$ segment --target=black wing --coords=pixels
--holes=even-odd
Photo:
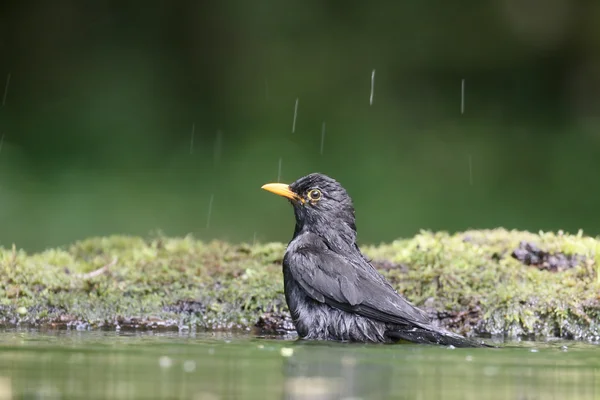
[[[388,323],[417,325],[425,328],[430,327],[431,319],[425,312],[417,308],[397,293],[377,271],[362,258],[351,259],[331,251],[319,237],[308,233],[296,243],[290,250],[286,258],[286,264],[293,277],[307,293],[311,297],[315,300],[343,310]]]

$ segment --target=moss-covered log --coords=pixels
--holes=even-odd
[[[243,329],[258,328],[268,332],[284,332],[293,330],[284,301],[281,268],[285,245],[277,243],[232,245],[219,242],[204,243],[190,238],[155,238],[146,240],[136,237],[115,236],[80,241],[65,249],[54,249],[35,254],[28,254],[13,247],[0,249],[0,319],[5,324],[69,325],[77,328],[100,327],[178,327],[182,329]],[[413,238],[375,246],[363,246],[363,250],[397,289],[414,303],[426,309],[449,329],[466,334],[491,334],[545,336],[597,340],[600,335],[600,241],[581,235],[539,233],[499,230],[471,231],[455,234],[423,232]]]

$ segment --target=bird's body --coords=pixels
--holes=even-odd
[[[292,185],[270,184],[262,188],[288,198],[294,207],[296,222],[294,235],[287,248],[283,262],[284,286],[286,301],[299,336],[304,339],[388,343],[404,340],[419,343],[431,343],[461,347],[474,347],[482,344],[437,327],[428,314],[413,305],[396,292],[383,276],[375,269],[361,252],[356,243],[356,226],[352,202],[345,190],[336,180],[320,174],[312,174],[297,180]]]
[[[309,265],[304,262],[311,258],[324,256],[318,254],[319,250],[324,252],[328,251],[323,243],[309,233],[301,233],[290,242],[283,261],[284,288],[287,302],[289,308],[299,336],[306,339],[325,340],[340,340],[366,342],[385,342],[385,324],[342,309],[328,304],[321,300],[321,296],[304,281],[300,281],[297,277],[307,272],[302,266]],[[332,282],[334,286],[340,285],[338,279],[331,282],[323,281],[324,286]],[[332,292],[339,287],[333,287],[331,289],[323,288],[323,292]],[[320,273],[315,270],[315,275]]]

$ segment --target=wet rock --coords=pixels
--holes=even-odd
[[[176,303],[163,307],[163,311],[168,312],[180,313],[189,314],[203,314],[206,310],[206,306],[202,303],[198,301],[194,300],[181,300]]]
[[[538,246],[533,243],[521,241],[519,247],[512,252],[511,256],[526,265],[536,267],[542,270],[546,270],[552,272],[560,272],[577,266],[585,263],[587,257],[576,254],[550,253],[540,249]]]
[[[446,328],[467,335],[474,332],[480,333],[480,329],[479,325],[481,320],[482,312],[480,306],[473,306],[464,310],[456,311],[438,311],[436,316],[439,322]]]
[[[294,326],[291,318],[288,313],[266,313],[260,316],[255,326],[260,329],[261,333],[268,334],[282,334],[290,332],[295,331],[295,327]]]
[[[87,330],[91,328],[90,324],[84,321],[78,320],[73,320],[75,321],[70,321],[65,324],[69,328],[76,329],[74,330],[82,331]]]

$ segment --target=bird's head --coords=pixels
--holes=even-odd
[[[316,233],[326,238],[331,234],[337,233],[344,241],[354,243],[356,236],[355,214],[351,198],[343,187],[335,180],[323,174],[315,173],[303,177],[290,184],[274,183],[262,185],[263,189],[289,199],[294,208],[296,220],[296,234],[303,229]]]

